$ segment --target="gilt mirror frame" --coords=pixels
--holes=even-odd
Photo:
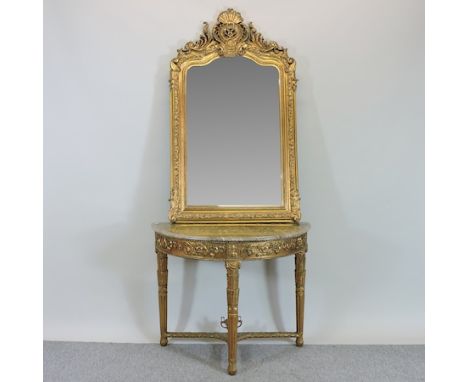
[[[198,41],[187,43],[170,63],[170,112],[171,134],[171,186],[169,220],[173,223],[291,223],[300,221],[300,200],[298,188],[295,94],[297,81],[295,75],[296,61],[288,55],[286,49],[271,41],[266,41],[251,23],[244,24],[241,14],[231,8],[220,13],[215,24],[210,31],[208,23],[204,23],[203,31]],[[279,108],[280,118],[282,206],[255,205],[247,206],[187,205],[187,194],[186,105],[187,71],[194,66],[204,66],[221,57],[234,57],[242,56],[253,61],[259,65],[276,67],[279,74]]]

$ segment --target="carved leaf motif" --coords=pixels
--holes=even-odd
[[[178,56],[172,60],[173,70],[177,70],[182,62],[184,62],[187,56],[199,53],[206,54],[216,51],[222,56],[225,55],[230,56],[239,55],[243,55],[247,49],[260,51],[264,53],[268,53],[272,52],[278,55],[282,56],[286,65],[294,65],[294,60],[287,55],[287,50],[274,41],[266,41],[251,23],[246,26],[240,13],[230,8],[219,15],[216,23],[210,32],[208,22],[203,22],[203,29],[199,40],[186,43],[184,47],[178,50]]]
[[[295,74],[295,60],[288,56],[287,50],[274,41],[267,41],[256,29],[251,22],[246,26],[240,13],[230,8],[220,13],[215,24],[211,29],[208,23],[204,22],[202,33],[197,41],[187,42],[183,48],[178,50],[178,54],[171,62],[171,75],[170,79],[171,97],[171,129],[172,133],[171,170],[171,192],[169,218],[170,222],[177,222],[183,215],[186,221],[293,221],[298,222],[301,216],[300,209],[300,199],[298,191],[296,161],[295,93],[297,81]],[[185,167],[183,147],[183,128],[185,101],[183,97],[184,86],[181,73],[184,62],[188,67],[192,62],[200,61],[207,57],[220,56],[226,56],[247,55],[273,59],[282,63],[280,70],[286,74],[285,82],[287,86],[283,102],[287,121],[284,133],[286,139],[288,170],[289,174],[286,185],[289,190],[289,200],[285,203],[289,206],[289,210],[249,211],[221,211],[197,212],[193,211],[188,214],[184,212],[185,176]]]
[[[179,239],[166,237],[162,235],[157,235],[156,240],[156,250],[161,252],[189,258],[196,258],[212,260],[241,259],[251,259],[270,258],[288,255],[307,251],[307,239],[305,234],[298,237],[278,240],[243,242],[218,242],[207,240],[201,240]]]

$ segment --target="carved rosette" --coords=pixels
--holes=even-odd
[[[187,42],[183,48],[178,50],[177,55],[171,62],[170,86],[171,90],[171,189],[169,221],[194,222],[198,221],[213,222],[243,222],[247,221],[268,222],[299,222],[301,217],[300,208],[300,199],[297,180],[297,158],[295,104],[295,94],[297,82],[295,75],[296,64],[294,59],[288,56],[287,50],[275,42],[265,40],[251,23],[246,25],[240,13],[230,8],[220,13],[215,24],[211,29],[208,23],[204,22],[202,33],[197,41]],[[224,57],[245,56],[259,62],[278,67],[285,85],[280,94],[283,112],[286,118],[281,118],[284,140],[287,173],[283,180],[287,183],[285,194],[285,208],[281,209],[221,210],[206,211],[186,210],[185,193],[185,125],[185,75],[183,71],[194,65],[206,65],[214,59]]]

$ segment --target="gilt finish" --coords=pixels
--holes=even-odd
[[[244,24],[242,16],[235,10],[229,9],[219,14],[216,24],[212,28],[205,22],[200,39],[194,42],[188,42],[171,62],[170,67],[171,113],[171,184],[169,220],[174,223],[198,222],[215,223],[298,222],[301,218],[297,176],[296,116],[295,103],[296,80],[295,71],[296,64],[294,59],[288,56],[287,50],[272,41],[266,41],[251,23]],[[186,77],[190,67],[207,65],[219,57],[244,56],[260,65],[276,67],[279,73],[279,84],[282,174],[282,206],[187,206],[186,195]],[[241,119],[242,113],[240,109],[237,113]]]
[[[171,115],[171,182],[169,220],[172,224],[162,223],[153,225],[158,268],[157,273],[158,278],[161,345],[166,346],[169,338],[208,338],[226,341],[228,348],[228,373],[234,375],[237,371],[237,341],[254,338],[295,338],[297,347],[303,344],[305,264],[308,224],[299,222],[301,217],[298,187],[295,94],[296,88],[295,61],[287,55],[287,51],[275,42],[264,40],[251,23],[245,24],[241,15],[232,8],[220,13],[215,25],[211,27],[206,22],[199,40],[187,43],[170,63]],[[218,206],[214,205],[196,206],[187,205],[186,191],[186,82],[188,70],[194,66],[204,66],[222,57],[242,56],[264,66],[273,66],[278,70],[282,178],[282,203],[278,206]],[[169,332],[167,326],[168,255],[201,260],[224,261],[226,270],[227,318],[222,317],[220,324],[228,332]],[[238,328],[242,323],[238,312],[239,292],[239,272],[242,260],[265,260],[289,255],[295,255],[296,331],[266,332],[238,332]],[[241,120],[243,110],[233,110],[233,114]]]
[[[161,346],[166,346],[168,342],[167,337],[167,282],[168,278],[167,259],[167,254],[163,252],[156,251],[157,255],[158,269],[157,273],[159,294],[159,303],[160,325],[160,342]]]
[[[186,225],[161,223],[154,224],[156,253],[158,258],[158,275],[160,315],[161,345],[166,346],[169,338],[209,338],[227,341],[228,347],[228,373],[232,375],[236,373],[237,349],[237,343],[241,340],[255,338],[296,338],[296,346],[302,346],[303,342],[305,264],[305,256],[307,249],[307,232],[310,227],[307,223],[294,224],[250,225]],[[221,326],[227,329],[227,333],[213,332],[167,332],[167,254],[191,259],[224,261],[227,274],[227,319],[222,318]],[[242,260],[253,260],[270,259],[289,255],[295,255],[296,304],[296,332],[237,332],[240,321],[238,309],[239,293],[239,271]]]
[[[246,260],[271,259],[307,251],[307,240],[306,233],[309,228],[308,223],[275,225],[267,226],[261,225],[239,226],[199,225],[173,225],[162,223],[153,225],[156,235],[156,252],[169,254],[181,257],[204,260],[227,260],[231,259]]]
[[[296,334],[297,332],[296,345],[299,346],[303,346],[303,335],[304,313],[304,298],[305,276],[306,272],[305,267],[305,251],[303,252],[298,252],[295,256],[295,272],[296,294]]]
[[[233,376],[237,370],[236,366],[237,356],[237,347],[238,335],[237,331],[238,325],[238,311],[239,289],[239,276],[240,260],[226,260],[225,265],[227,272],[227,293],[228,315],[227,321],[228,337],[228,373]]]

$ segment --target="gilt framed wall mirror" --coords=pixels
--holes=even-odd
[[[297,165],[295,91],[296,87],[295,62],[277,42],[266,41],[251,23],[246,25],[238,12],[228,9],[220,14],[215,25],[211,28],[205,22],[202,34],[198,41],[187,43],[171,62],[170,82],[171,90],[171,189],[169,219],[173,223],[287,223],[298,222],[300,218]]]

